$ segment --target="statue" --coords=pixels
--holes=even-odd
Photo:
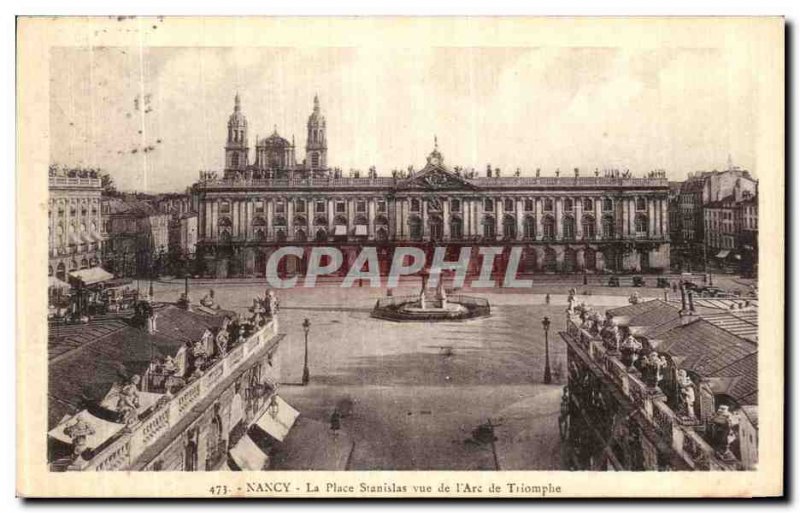
[[[194,358],[194,366],[196,370],[201,370],[205,363],[207,356],[206,347],[203,339],[198,339],[200,340],[195,341],[192,347],[192,354]]]
[[[633,292],[629,298],[628,301],[630,304],[634,305],[639,303],[640,299],[638,292]]]
[[[726,460],[731,460],[736,458],[730,448],[731,444],[736,440],[736,433],[735,429],[738,423],[729,409],[728,405],[720,405],[709,426],[711,444],[720,458]]]
[[[694,384],[684,369],[680,369],[678,372],[677,378],[680,394],[680,407],[679,409],[684,418],[691,420],[695,420],[694,404],[695,400],[695,388]]]
[[[441,303],[440,307],[444,309],[447,305],[447,297],[443,282],[444,281],[440,280],[437,286],[437,293],[436,298]]]
[[[575,305],[576,301],[575,296],[575,289],[570,289],[568,293],[568,300],[567,298],[568,305],[567,312],[571,313],[570,314],[574,313]]]
[[[619,352],[620,346],[620,341],[621,335],[618,328],[615,323],[609,328],[605,329],[605,333],[602,337],[604,347],[610,352]]]
[[[426,296],[425,292],[427,285],[428,277],[427,273],[422,273],[422,282],[420,291],[419,296],[419,308],[425,310],[426,308]]]
[[[667,366],[668,363],[665,357],[659,355],[657,351],[652,351],[650,354],[642,359],[641,368],[642,377],[647,385],[652,389],[657,389],[660,383],[663,379],[663,368]]]
[[[95,433],[95,429],[78,415],[73,423],[64,428],[64,433],[71,438],[73,449],[73,457],[76,461],[88,447],[87,438]]]
[[[128,383],[120,389],[117,409],[121,417],[122,422],[129,428],[138,422],[138,409],[140,405],[138,389],[140,378],[138,375],[133,375]]]
[[[171,355],[167,355],[163,364],[162,369],[165,374],[173,374],[177,371],[177,367],[175,361]]]
[[[210,289],[207,295],[202,298],[200,302],[202,306],[209,308],[220,308],[215,304],[214,297],[214,290]]]
[[[631,334],[629,334],[622,343],[620,349],[622,356],[621,360],[630,370],[638,359],[639,352],[642,350],[642,344]]]

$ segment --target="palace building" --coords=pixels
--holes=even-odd
[[[366,173],[352,172],[346,177],[328,162],[326,125],[317,96],[307,123],[305,158],[298,163],[295,144],[274,132],[269,137],[256,141],[255,158],[251,164],[247,124],[238,94],[228,124],[224,173],[203,172],[192,190],[199,214],[197,251],[203,274],[217,277],[264,276],[269,255],[283,245],[307,247],[305,257],[289,256],[280,260],[278,273],[303,273],[312,246],[319,245],[337,246],[344,255],[343,274],[365,246],[376,246],[382,272],[388,272],[396,246],[418,246],[431,253],[435,246],[447,246],[448,259],[457,260],[461,247],[471,246],[476,256],[480,246],[502,246],[505,250],[495,262],[499,273],[514,246],[523,247],[520,274],[548,273],[657,272],[669,269],[668,182],[664,174],[652,173],[647,177],[634,177],[630,174],[593,172],[584,177],[576,167],[570,176],[546,176],[500,176],[500,169],[481,177],[458,167],[448,167],[437,143],[420,171],[396,172],[380,177],[374,167]],[[479,258],[472,258],[471,271],[478,272]]]

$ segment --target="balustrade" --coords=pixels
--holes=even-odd
[[[210,392],[219,381],[236,371],[245,358],[258,350],[277,334],[277,319],[272,319],[260,330],[256,332],[243,344],[230,353],[198,379],[185,387],[169,402],[158,409],[146,419],[132,427],[131,431],[124,434],[89,461],[72,467],[80,471],[86,469],[101,471],[110,470],[128,470],[131,465],[146,449],[157,441],[188,414],[193,406],[202,400]]]

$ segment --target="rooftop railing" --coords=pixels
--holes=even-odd
[[[49,187],[92,187],[101,188],[101,182],[100,178],[71,177],[57,176],[51,176],[49,179]]]
[[[192,408],[213,392],[219,383],[227,377],[239,371],[248,358],[263,348],[268,347],[270,343],[277,335],[277,319],[273,318],[249,337],[246,341],[230,351],[206,370],[200,378],[190,382],[168,401],[127,431],[122,431],[123,435],[102,449],[90,460],[80,460],[69,467],[68,470],[87,471],[107,471],[131,469],[143,452],[158,441],[189,414]]]
[[[735,470],[741,466],[739,461],[723,460],[717,456],[717,452],[697,431],[701,425],[699,421],[688,421],[670,408],[660,390],[647,385],[641,378],[637,371],[633,371],[618,358],[617,353],[606,350],[600,337],[582,328],[580,318],[576,316],[569,316],[567,320],[565,338],[575,351],[580,351],[604,374],[608,383],[613,384],[640,414],[645,423],[665,441],[686,465],[687,469],[706,470]]]
[[[196,186],[203,189],[258,188],[281,189],[356,188],[386,188],[399,187],[412,178],[376,177],[345,177],[341,178],[245,179],[228,179],[222,178],[198,181]],[[480,188],[545,187],[591,187],[668,187],[667,178],[599,177],[485,177],[461,178],[467,183]]]

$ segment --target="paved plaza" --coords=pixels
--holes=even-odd
[[[474,470],[499,468],[541,470],[559,468],[558,415],[562,385],[566,382],[566,350],[557,332],[564,327],[566,295],[553,295],[549,306],[537,290],[513,293],[495,289],[469,292],[487,298],[492,306],[492,317],[461,322],[429,323],[395,323],[369,317],[376,299],[386,294],[385,289],[356,288],[344,290],[331,285],[310,289],[302,288],[278,291],[280,301],[279,330],[287,335],[282,344],[282,396],[305,416],[325,423],[337,406],[346,413],[341,425],[355,443],[348,465],[348,469],[421,470],[437,469]],[[213,285],[218,303],[224,308],[245,312],[255,295],[263,295],[266,283],[220,283],[191,285],[195,302]],[[548,315],[552,321],[549,338],[554,384],[543,385],[545,343],[541,320]],[[301,386],[304,346],[302,319],[310,318],[309,352],[310,384]],[[626,296],[594,296],[577,298],[600,308],[627,304]],[[183,288],[182,282],[155,284],[157,300],[174,300]],[[487,421],[495,425],[496,443],[477,443],[471,432]],[[395,294],[414,293],[419,285],[410,283]],[[324,437],[318,441],[323,445],[335,442]]]

